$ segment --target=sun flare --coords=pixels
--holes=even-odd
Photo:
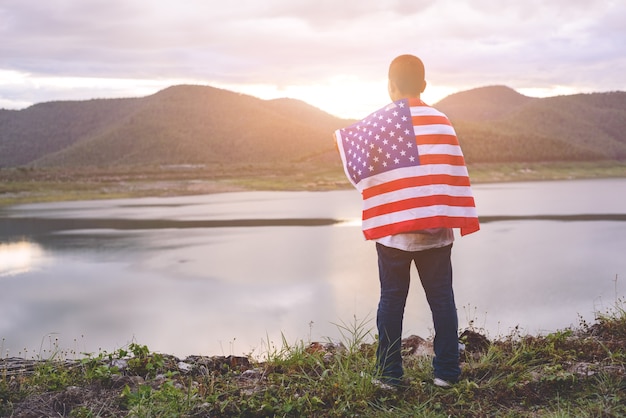
[[[43,254],[42,248],[37,244],[26,241],[20,241],[22,242],[8,243],[0,243],[0,277],[18,274],[29,271],[35,266]]]

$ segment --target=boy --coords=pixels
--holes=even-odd
[[[431,310],[435,329],[433,366],[434,370],[434,384],[447,387],[457,382],[460,375],[458,341],[458,321],[452,284],[451,250],[454,237],[452,228],[460,228],[462,236],[479,230],[479,225],[464,159],[453,128],[445,115],[423,103],[419,97],[426,87],[424,65],[418,57],[411,55],[400,55],[390,63],[388,78],[388,92],[393,103],[350,126],[334,133],[347,177],[363,196],[363,231],[365,238],[376,242],[381,292],[377,313],[377,325],[379,340],[376,363],[382,384],[395,386],[401,384],[403,375],[401,352],[402,323],[409,286],[411,263],[415,264]]]

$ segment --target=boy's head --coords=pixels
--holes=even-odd
[[[418,57],[406,54],[396,57],[391,63],[389,67],[388,80],[388,89],[390,97],[394,101],[404,98],[411,97],[419,98],[426,86],[424,65]]]

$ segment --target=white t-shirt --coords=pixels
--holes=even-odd
[[[432,229],[386,236],[375,240],[377,242],[385,246],[406,251],[421,251],[429,249],[443,247],[452,244],[454,240],[454,234],[452,229],[446,228],[434,228]]]

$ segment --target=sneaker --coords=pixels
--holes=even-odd
[[[396,385],[391,385],[393,384],[386,383],[378,379],[372,379],[371,382],[372,384],[380,389],[388,391],[397,391],[397,389]]]
[[[452,387],[452,383],[443,379],[436,377],[435,377],[433,381],[433,384],[436,386],[443,388],[448,388]]]

